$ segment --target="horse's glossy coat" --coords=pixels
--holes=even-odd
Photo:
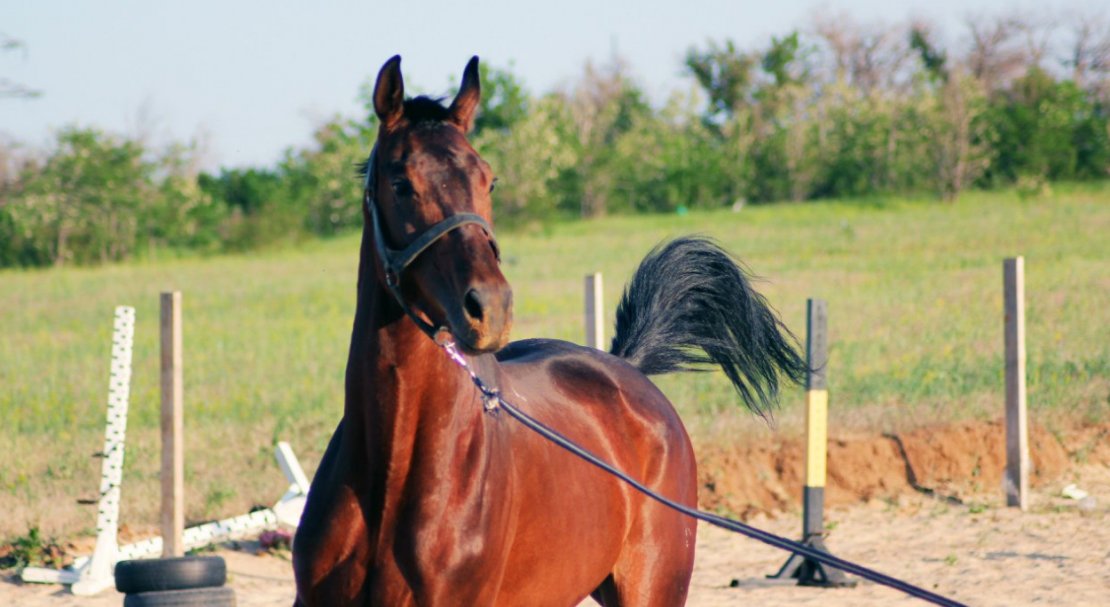
[[[344,414],[316,474],[293,549],[299,605],[574,605],[591,593],[605,605],[682,605],[685,599],[694,556],[695,523],[650,500],[502,416],[486,415],[474,385],[404,313],[385,287],[369,227],[361,245],[357,305],[348,362]],[[405,304],[434,327],[447,327],[467,353],[474,367],[516,405],[665,495],[693,506],[696,500],[696,463],[686,431],[666,397],[634,366],[619,356],[550,339],[507,343],[511,320],[511,291],[499,268],[496,244],[478,225],[470,225],[451,231],[419,257],[400,280]],[[492,224],[490,194],[493,173],[466,140],[479,99],[476,57],[468,64],[459,94],[448,109],[426,98],[404,101],[398,57],[381,68],[373,100],[381,122],[371,196],[379,206],[389,246],[400,247],[452,213],[476,212]]]

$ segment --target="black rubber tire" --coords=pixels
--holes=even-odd
[[[218,587],[223,586],[226,581],[226,563],[221,557],[204,556],[120,561],[115,568],[115,584],[118,591],[125,593],[138,593]]]
[[[127,594],[124,599],[123,607],[236,607],[236,598],[233,588],[223,587],[195,588],[191,589]]]

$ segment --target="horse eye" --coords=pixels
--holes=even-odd
[[[490,189],[489,187],[489,191],[491,194],[494,190],[499,179],[495,177],[491,182]]]
[[[490,246],[497,262],[500,263],[501,261],[501,256],[499,247],[496,242],[491,238],[489,241]]]
[[[396,179],[391,184],[395,194],[400,197],[405,197],[411,195],[413,192],[412,184],[408,181],[403,179]]]

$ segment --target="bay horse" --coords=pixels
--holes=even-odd
[[[431,337],[445,330],[485,381],[495,384],[504,398],[669,498],[690,505],[696,504],[696,465],[690,441],[676,410],[645,375],[686,369],[702,363],[719,363],[747,404],[757,411],[775,401],[781,375],[797,382],[805,370],[792,336],[728,254],[706,238],[681,238],[651,252],[634,275],[619,305],[615,338],[609,353],[556,340],[532,339],[510,343],[512,291],[500,269],[499,250],[492,231],[493,172],[466,140],[481,99],[477,56],[466,65],[460,89],[448,107],[428,97],[405,98],[399,57],[392,57],[378,74],[372,102],[380,124],[376,144],[365,166],[364,225],[358,273],[357,303],[346,371],[344,414],[317,469],[292,549],[299,605],[478,605],[571,606],[590,596],[605,606],[672,606],[684,604],[693,564],[696,525],[533,434],[507,416],[486,414],[478,391]]]

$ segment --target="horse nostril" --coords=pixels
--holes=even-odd
[[[468,316],[472,319],[478,321],[482,321],[484,314],[484,308],[481,297],[475,289],[470,289],[464,297],[464,308]]]

